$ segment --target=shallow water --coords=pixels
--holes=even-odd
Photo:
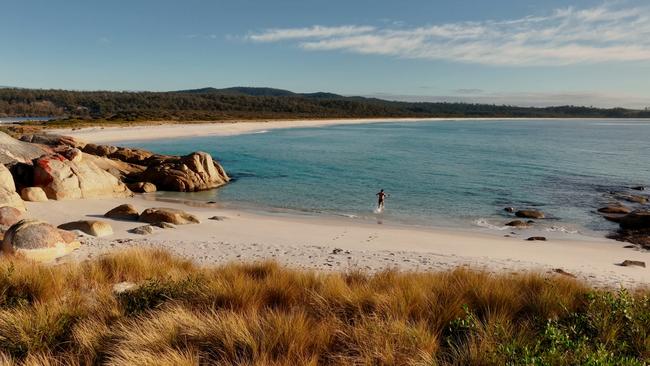
[[[503,210],[506,206],[539,208],[552,218],[540,224],[544,231],[575,233],[600,236],[612,226],[593,212],[611,199],[607,192],[635,185],[650,184],[650,120],[462,120],[455,121],[385,123],[271,130],[242,135],[134,142],[128,144],[167,154],[183,154],[198,150],[208,151],[219,160],[235,181],[220,190],[178,195],[188,199],[214,200],[226,205],[244,206],[375,219],[375,193],[383,187],[389,194],[382,221],[454,228],[480,227],[501,230],[509,218]]]
[[[49,117],[0,117],[0,124],[5,123],[18,123],[34,121],[48,121],[53,119]]]

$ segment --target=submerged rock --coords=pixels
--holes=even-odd
[[[504,224],[507,226],[515,227],[520,228],[525,228],[529,226],[527,223],[520,220],[514,220]]]
[[[601,213],[614,214],[627,214],[631,212],[631,209],[621,204],[613,204],[598,209],[597,211]]]
[[[515,216],[522,218],[539,219],[543,219],[545,216],[543,212],[536,210],[532,209],[528,209],[530,210],[520,210],[515,213]]]
[[[641,204],[646,204],[648,201],[648,197],[642,195],[626,194],[616,194],[615,197],[622,199],[629,202]]]

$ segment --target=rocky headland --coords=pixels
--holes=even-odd
[[[37,259],[52,259],[66,254],[73,248],[78,247],[75,233],[81,232],[93,236],[107,236],[113,233],[110,224],[99,220],[83,220],[66,223],[56,228],[48,223],[24,217],[26,209],[25,201],[40,202],[51,200],[69,200],[99,198],[125,198],[137,193],[153,192],[158,189],[183,192],[212,189],[226,184],[230,179],[221,165],[205,152],[195,152],[185,156],[174,156],[155,154],[145,150],[105,145],[89,144],[71,137],[45,134],[24,135],[18,139],[0,132],[0,231],[4,237],[2,251],[6,253],[21,252]],[[131,218],[154,224],[180,218],[192,221],[190,214],[162,209],[149,209],[141,216],[137,214]],[[173,218],[168,220],[165,215]]]

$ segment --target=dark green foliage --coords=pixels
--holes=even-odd
[[[168,301],[181,301],[184,299],[192,299],[195,301],[202,296],[201,281],[196,277],[189,277],[182,280],[169,280],[151,279],[131,290],[125,291],[117,295],[118,300],[127,315],[135,315],[158,307]]]
[[[299,94],[288,91],[268,88],[233,88],[223,89],[206,88],[175,92],[125,92],[12,89],[0,89],[0,116],[49,116],[64,120],[66,124],[77,121],[116,122],[155,121],[194,121],[250,119],[313,118],[412,117],[604,117],[631,118],[650,117],[650,112],[622,109],[602,109],[586,107],[568,106],[537,108],[458,103],[419,103],[387,101],[373,98],[347,97],[329,93],[319,93]]]

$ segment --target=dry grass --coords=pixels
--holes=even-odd
[[[17,260],[0,260],[0,364],[51,365],[182,365],[213,364],[236,365],[515,365],[580,364],[603,365],[640,365],[650,360],[650,302],[647,290],[610,292],[594,290],[570,279],[527,274],[498,276],[461,269],[440,273],[400,273],[389,271],[370,276],[360,272],[329,274],[289,270],[270,262],[203,269],[161,251],[132,250],[78,264],[43,266]],[[138,283],[137,288],[115,295],[113,285],[124,281]]]

